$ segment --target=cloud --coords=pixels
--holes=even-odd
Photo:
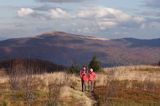
[[[105,29],[114,27],[123,25],[123,27],[133,26],[137,26],[146,20],[142,17],[138,16],[132,16],[120,10],[112,8],[102,7],[89,7],[91,8],[87,8],[80,10],[81,11],[77,12],[76,17],[79,18],[85,19],[92,20],[96,21],[97,25],[101,28],[99,29],[105,30]]]
[[[71,17],[71,14],[68,14],[70,13],[61,8],[57,8],[45,10],[43,10],[43,13],[41,10],[37,9],[34,10],[30,8],[20,8],[17,12],[18,16],[21,17],[25,17],[29,16],[33,18],[48,19],[62,19],[63,17],[63,19]]]
[[[51,18],[66,18],[70,17],[70,14],[64,10],[60,8],[57,8],[49,10],[49,15],[50,13]]]
[[[22,8],[17,11],[18,15],[18,16],[23,17],[28,16],[34,13],[34,10],[30,8]]]
[[[41,2],[46,2],[59,3],[65,3],[78,2],[82,2],[87,0],[35,0]]]
[[[144,3],[145,1],[145,6],[155,8],[160,8],[160,1],[158,0],[145,0]]]
[[[151,17],[160,17],[160,11],[150,10],[146,10],[148,11],[142,11],[138,13],[142,15],[144,16]]]
[[[144,22],[142,26],[143,28],[154,29],[158,29],[159,31],[160,23],[160,18],[159,18],[150,17],[146,18],[145,24]]]
[[[128,20],[129,16],[126,14],[125,14],[118,10],[112,8],[100,7],[93,7],[91,8],[87,8],[82,10],[78,12],[77,16],[81,18],[83,18],[94,19],[99,27],[99,28],[103,30],[107,28],[111,28],[115,26],[117,26],[118,22],[118,21],[126,19],[124,20]]]
[[[113,27],[119,24],[128,22],[131,23],[136,23],[138,24],[144,21],[144,18],[142,17],[136,16],[132,16],[120,10],[112,8],[102,7],[89,7],[87,8],[86,8],[76,11],[73,13],[72,13],[68,11],[66,11],[60,8],[57,8],[50,10],[49,15],[50,13],[51,18],[55,19],[56,18],[61,18],[59,19],[65,18],[63,19],[70,18],[79,19],[84,20],[93,21],[97,23],[101,28],[102,26],[102,29],[106,27],[107,28]]]
[[[84,9],[80,11],[79,11],[77,15],[79,16],[77,17],[88,18],[86,17],[101,18],[107,18],[111,19],[117,17],[123,20],[126,20],[130,18],[131,17],[127,14],[117,9],[104,7],[92,7]]]
[[[82,8],[78,10],[70,11],[60,8],[48,9],[50,10],[45,11],[45,13],[38,10],[33,10],[27,14],[25,15],[21,15],[22,17],[30,15],[28,16],[35,18],[48,19],[56,21],[61,20],[61,21],[67,19],[67,22],[64,22],[64,24],[70,24],[69,21],[69,20],[74,23],[78,23],[78,25],[72,27],[76,27],[78,29],[84,30],[85,32],[90,31],[100,30],[104,30],[116,27],[130,28],[137,27],[141,27],[141,24],[146,21],[145,20],[143,17],[137,16],[133,16],[128,14],[123,11],[117,9],[104,7],[88,7],[86,8]]]
[[[85,18],[104,19],[110,21],[115,21],[120,22],[134,20],[138,22],[143,21],[143,18],[141,17],[136,16],[132,16],[120,10],[112,8],[102,7],[90,7],[92,8],[88,8],[78,11],[77,13],[77,17],[81,18]]]

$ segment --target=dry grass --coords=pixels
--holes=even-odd
[[[38,106],[40,105],[45,106],[47,103],[48,96],[47,96],[50,91],[49,90],[49,86],[52,85],[53,85],[51,88],[51,93],[56,92],[53,94],[56,94],[58,103],[59,103],[58,105],[62,106],[66,106],[68,103],[68,106],[72,105],[73,106],[77,105],[78,106],[91,106],[93,101],[89,98],[83,93],[81,91],[81,83],[79,77],[73,74],[67,74],[64,72],[56,72],[54,73],[48,73],[36,75],[33,76],[31,87],[33,91],[34,97],[33,101],[34,100],[33,104]],[[0,81],[0,100],[2,103],[2,104],[0,103],[0,105],[5,104],[7,104],[7,106],[14,106],[19,105],[24,106],[25,102],[23,100],[24,93],[23,90],[23,81],[26,80],[22,77],[20,77],[20,81],[18,83],[20,90],[15,93],[14,95],[16,98],[16,103],[11,97],[12,93],[11,93],[9,88],[8,78],[2,78],[1,76]],[[57,89],[57,86],[56,85],[60,85]],[[55,89],[56,86],[56,91]],[[58,92],[57,90],[58,88]],[[7,89],[9,90],[6,90]],[[10,105],[11,104],[13,105]]]
[[[34,75],[32,81],[33,79],[31,86],[32,86],[35,99],[34,100],[34,105],[43,106],[45,106],[46,103],[48,98],[49,88],[50,85],[53,85],[53,88],[58,86],[58,90],[54,91],[57,93],[57,101],[62,104],[57,105],[64,106],[92,106],[95,101],[91,99],[85,94],[81,92],[81,82],[80,77],[74,74],[68,74],[64,72],[55,72],[53,73],[47,73]],[[117,81],[121,82],[127,81],[127,84],[125,88],[130,89],[134,86],[135,86],[134,83],[130,82],[137,81],[143,84],[147,82],[150,82],[148,86],[152,86],[153,82],[158,84],[156,85],[160,85],[160,68],[155,66],[127,66],[125,67],[124,67],[105,68],[103,73],[99,73],[97,74],[96,87],[102,86],[106,86],[107,83],[113,80],[117,80]],[[1,101],[0,105],[6,104],[8,106],[15,106],[18,104],[22,106],[24,105],[23,98],[23,90],[16,93],[17,101],[15,102],[10,98],[11,94],[8,81],[9,79],[5,72],[4,73],[1,69],[0,74],[0,101]],[[24,78],[20,76],[20,83],[19,81],[20,88],[23,88],[23,82]],[[142,85],[135,85],[138,86],[142,87],[140,86]],[[118,84],[122,85],[122,83]],[[145,88],[145,84],[143,87]]]
[[[6,77],[7,74],[4,68],[0,68],[0,77]]]
[[[148,81],[159,82],[160,80],[160,67],[156,66],[145,66],[141,65],[143,66],[128,66],[124,67],[124,66],[121,67],[107,68],[104,69],[108,77],[108,79],[117,80],[133,80],[144,81]]]
[[[60,96],[61,100],[60,98],[61,103],[65,104],[63,105],[66,106],[92,106],[93,104],[93,100],[92,100],[85,95],[85,94],[80,91],[73,89],[67,86],[63,86],[65,87],[61,88]]]
[[[152,72],[153,70],[153,72],[158,71],[160,71],[160,67],[159,66],[147,65],[133,65],[129,66],[121,66],[110,68],[105,68],[103,69],[107,71],[108,70],[109,71],[114,70],[118,70],[121,71],[119,70],[124,71],[148,71]]]
[[[159,106],[160,104],[160,83],[147,82],[129,81],[125,80],[127,81],[112,80],[105,86],[100,86],[95,89],[95,92],[98,98],[98,99],[100,106]],[[128,87],[129,84],[132,84],[132,86]]]

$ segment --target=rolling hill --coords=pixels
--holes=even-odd
[[[76,63],[83,64],[88,63],[92,57],[92,56],[96,54],[98,58],[101,62],[103,66],[114,66],[121,65],[142,64],[153,64],[157,63],[160,59],[160,39],[153,39],[149,40],[141,39],[128,38],[116,39],[106,39],[98,38],[90,36],[86,36],[71,34],[63,32],[51,32],[47,33],[44,33],[40,35],[34,36],[36,37],[21,38],[17,38],[0,41],[0,60],[4,60],[12,58],[34,58],[41,59],[53,62],[57,64],[59,64],[67,66],[73,64],[71,63]]]

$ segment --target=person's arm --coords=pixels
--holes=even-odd
[[[94,79],[96,79],[96,73],[94,73]]]
[[[80,78],[82,78],[82,71],[80,69]]]

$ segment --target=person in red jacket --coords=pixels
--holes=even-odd
[[[96,73],[94,72],[92,68],[89,70],[89,79],[90,87],[90,91],[93,92],[95,84],[96,77]]]
[[[80,71],[80,75],[82,87],[82,92],[85,91],[86,91],[87,86],[89,78],[88,75],[87,68],[88,67],[84,66],[83,67]]]

